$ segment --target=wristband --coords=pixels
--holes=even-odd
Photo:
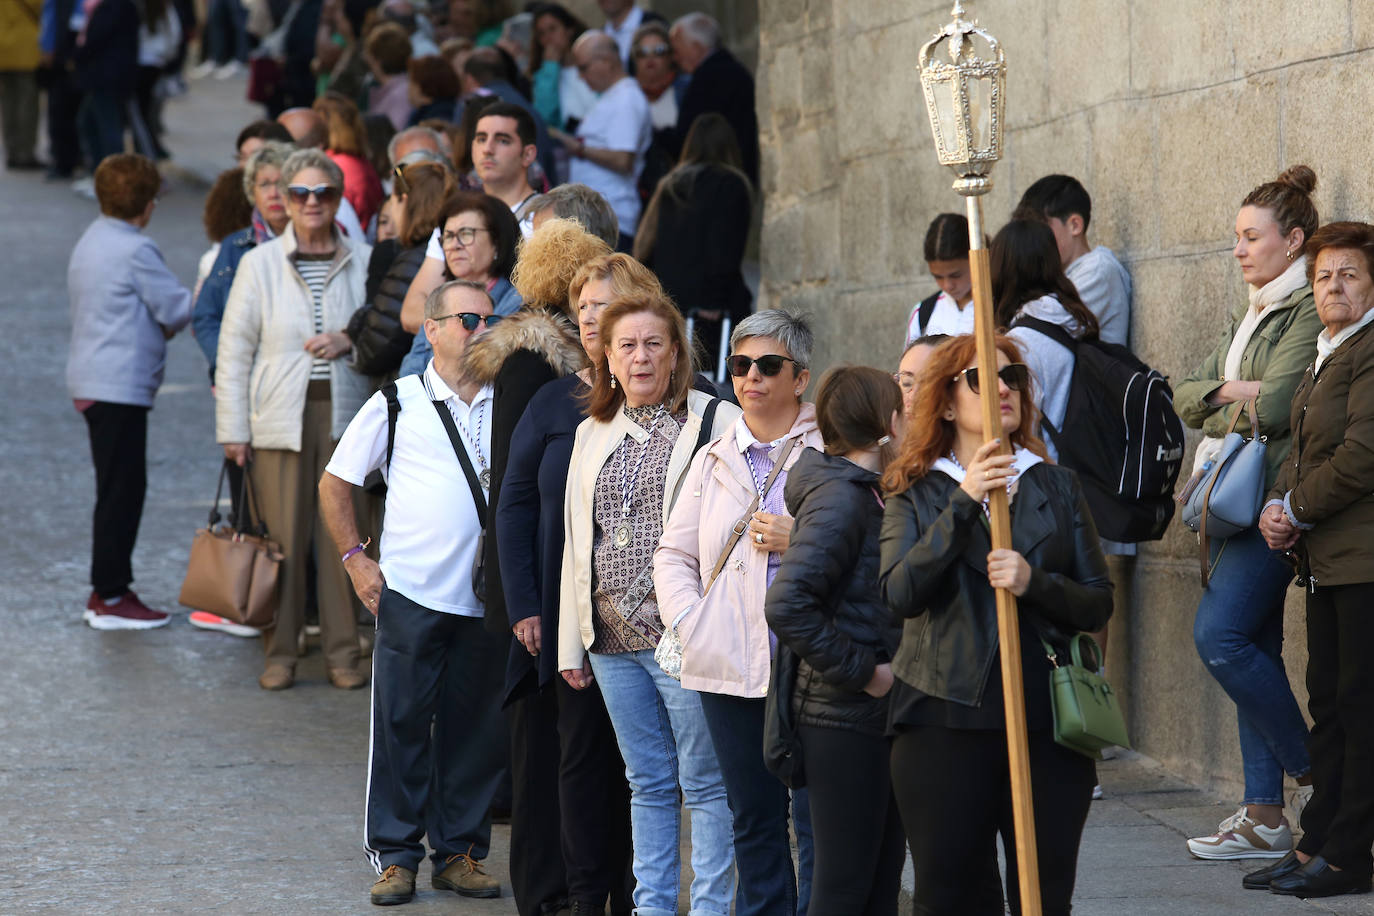
[[[370,536],[367,541],[359,543],[355,546],[344,553],[341,558],[341,563],[346,564],[348,560],[355,555],[364,551],[371,543]]]

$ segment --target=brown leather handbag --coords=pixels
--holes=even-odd
[[[283,555],[278,544],[270,540],[265,524],[260,521],[255,525],[252,520],[258,517],[248,467],[244,467],[239,516],[222,525],[219,507],[228,466],[222,468],[207,526],[197,531],[192,542],[187,571],[179,597],[179,603],[192,609],[206,611],[250,627],[261,628],[272,626],[275,617],[276,589]]]

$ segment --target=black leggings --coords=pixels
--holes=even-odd
[[[815,849],[815,862],[808,916],[895,916],[904,856],[904,838],[889,775],[890,744],[886,738],[838,728],[801,726],[799,732],[810,800]]]
[[[1000,832],[1006,856],[1008,900],[1014,915],[1020,911],[1006,734],[999,730],[967,730],[921,725],[899,733],[894,740],[891,761],[893,785],[914,861],[914,911],[917,916],[1001,916],[1003,903],[987,882],[987,862],[996,860],[996,838]],[[1042,904],[1044,916],[1069,913],[1075,879],[1078,848],[1096,780],[1094,763],[1086,757],[1058,746],[1047,731],[1031,731],[1029,738],[1030,763]]]

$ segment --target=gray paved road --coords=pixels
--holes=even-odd
[[[8,641],[0,677],[0,913],[366,913],[370,875],[360,850],[368,706],[366,694],[329,688],[318,653],[301,662],[298,687],[276,695],[256,688],[261,654],[256,643],[195,630],[182,619],[148,633],[97,633],[83,625],[93,487],[83,424],[65,397],[63,382],[68,324],[64,274],[69,247],[95,213],[94,205],[35,178],[0,173],[0,380],[0,588]],[[1183,850],[1183,836],[1212,829],[1230,808],[1136,759],[1105,763],[1100,772],[1108,797],[1093,808],[1080,859],[1076,913],[1096,916],[1147,914],[1313,913],[1374,914],[1370,896],[1307,904],[1239,890],[1244,864],[1192,862]],[[136,588],[152,606],[174,609],[190,536],[208,509],[218,461],[203,359],[185,334],[172,342],[166,383],[150,421],[150,487],[135,564]],[[240,101],[241,85],[208,82],[172,105],[170,145],[182,166],[207,175],[227,162],[233,134],[256,113]],[[150,227],[175,272],[189,281],[205,243],[198,218],[203,191],[178,181],[164,198]],[[422,871],[421,896],[404,913],[510,914],[515,909],[509,895],[497,901],[468,901],[429,890]],[[498,827],[491,865],[504,879],[507,830]]]

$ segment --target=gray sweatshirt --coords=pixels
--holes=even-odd
[[[166,354],[165,330],[177,332],[191,321],[191,295],[167,267],[155,242],[128,221],[101,216],[90,225],[73,249],[68,268],[68,288],[71,310],[72,332],[66,376],[69,395],[74,399],[151,407],[164,373]]]

